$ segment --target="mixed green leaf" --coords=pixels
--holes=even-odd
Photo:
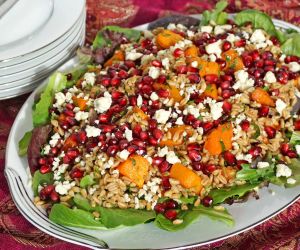
[[[29,131],[25,133],[23,137],[19,142],[18,147],[19,147],[19,151],[18,152],[20,156],[25,156],[27,153],[27,149],[31,139],[32,135],[32,131]]]
[[[226,23],[228,18],[228,14],[225,12],[224,11],[228,4],[227,1],[222,0],[217,3],[215,7],[216,8],[211,11],[207,11],[209,10],[204,11],[202,17],[200,24],[201,25],[207,25],[211,23],[213,23],[221,25]]]
[[[36,170],[33,176],[32,185],[32,186],[34,193],[35,196],[38,195],[38,189],[39,185],[48,184],[52,184],[53,182],[53,175],[52,171],[51,173],[42,174],[38,169],[37,172]]]

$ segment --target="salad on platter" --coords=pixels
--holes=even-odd
[[[51,221],[62,225],[92,229],[107,229],[153,222],[159,228],[169,231],[181,230],[200,217],[207,216],[234,226],[234,219],[223,205],[246,201],[250,197],[258,198],[258,190],[271,183],[289,188],[300,184],[300,101],[300,35],[293,30],[281,30],[276,28],[269,16],[256,10],[244,10],[231,17],[224,10],[227,5],[226,1],[219,1],[213,11],[204,11],[201,21],[193,17],[176,15],[160,19],[148,25],[148,30],[142,31],[114,26],[107,26],[100,30],[91,47],[82,48],[77,52],[82,64],[70,72],[55,72],[42,92],[37,98],[32,111],[33,130],[26,133],[19,144],[19,155],[26,155],[33,178],[34,203],[46,211]]]

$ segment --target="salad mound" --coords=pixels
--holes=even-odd
[[[300,61],[299,34],[276,29],[270,17],[263,13],[252,10],[241,11],[231,20],[224,11],[227,2],[221,1],[212,12],[206,11],[200,23],[194,18],[177,16],[159,20],[151,24],[151,30],[140,31],[108,25],[99,32],[91,48],[81,48],[78,55],[83,63],[71,72],[54,74],[33,108],[33,131],[27,132],[20,142],[20,155],[27,154],[30,168],[33,174],[33,186],[35,205],[44,207],[49,214],[50,220],[63,225],[93,229],[135,225],[152,221],[159,228],[170,231],[181,230],[202,215],[233,225],[235,221],[223,205],[246,200],[251,195],[257,196],[258,189],[271,183],[288,187],[298,185],[300,181],[300,126],[299,111]]]

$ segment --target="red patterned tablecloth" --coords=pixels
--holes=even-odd
[[[15,206],[11,198],[6,181],[3,174],[5,162],[5,148],[9,132],[15,118],[20,108],[26,99],[27,95],[16,98],[0,102],[0,249],[44,249],[59,250],[66,249],[70,250],[75,249],[86,249],[59,240],[48,235],[40,231],[27,222],[21,215]],[[187,0],[162,0],[158,1],[148,0],[87,0],[87,42],[91,42],[99,27],[108,24],[116,24],[126,26],[133,26],[154,20],[158,17],[165,15],[171,12],[177,12],[193,14],[199,13],[214,6],[216,1],[212,0],[203,1],[199,0],[185,1]],[[195,249],[285,249],[289,250],[294,249],[300,249],[300,200],[272,219],[260,225],[249,231],[220,242],[205,246]],[[250,8],[260,9],[277,18],[285,20],[300,25],[300,0],[231,0],[228,11],[234,12],[241,9]]]

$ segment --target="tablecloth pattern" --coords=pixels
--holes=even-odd
[[[10,129],[18,112],[28,95],[26,95],[10,100],[0,101],[0,249],[12,249],[16,250],[23,249],[44,249],[59,250],[66,249],[70,250],[77,249],[86,249],[57,239],[42,232],[34,227],[24,219],[15,206],[11,198],[6,181],[3,174],[5,162],[5,149]],[[214,6],[216,1],[212,0],[203,1],[199,0],[185,1],[187,0],[163,0],[159,1],[151,0],[87,0],[87,43],[91,42],[97,31],[101,26],[109,24],[115,24],[125,26],[133,26],[154,20],[158,17],[176,12],[192,14],[201,13],[203,10],[210,9]],[[207,249],[290,249],[300,249],[300,200],[294,204],[272,219],[246,232],[219,242],[194,249],[200,250]],[[259,9],[264,11],[276,18],[285,20],[300,25],[300,0],[231,0],[227,10],[231,12],[235,12],[242,9],[251,8]],[[198,233],[201,234],[201,228]]]

